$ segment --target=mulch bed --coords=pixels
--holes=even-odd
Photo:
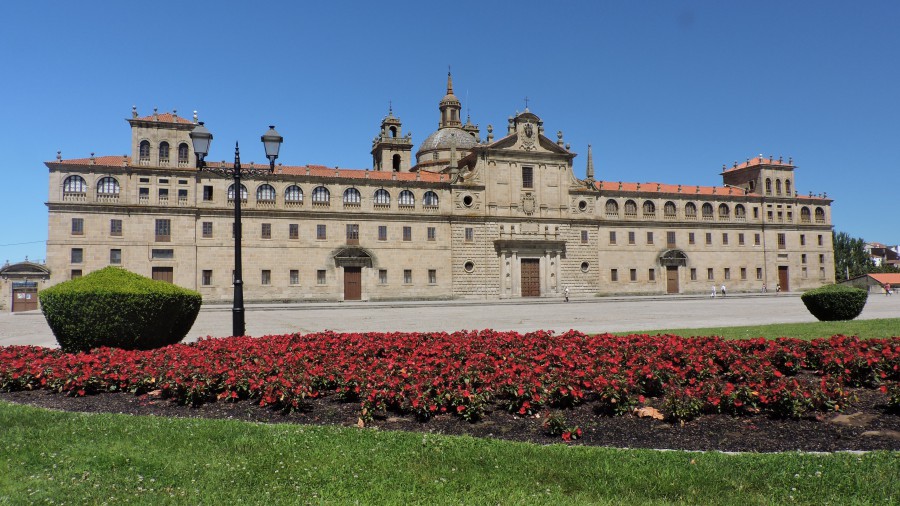
[[[640,448],[758,452],[801,451],[831,452],[836,451],[900,450],[900,414],[887,413],[883,395],[874,390],[858,389],[854,400],[840,413],[818,414],[799,419],[775,419],[764,416],[733,417],[726,415],[709,415],[681,424],[630,415],[608,416],[596,413],[590,403],[562,410],[568,426],[582,428],[583,437],[569,444],[623,448]],[[286,423],[358,427],[359,403],[340,401],[334,394],[310,401],[300,410],[287,414],[246,401],[206,403],[198,407],[182,406],[168,400],[125,393],[105,393],[83,397],[74,397],[43,391],[0,392],[0,400],[66,411],[96,413],[116,413],[173,417],[229,419],[268,423]],[[388,430],[461,435],[545,444],[562,443],[560,436],[548,436],[542,428],[545,413],[535,417],[514,416],[501,408],[489,406],[483,418],[475,423],[466,422],[457,416],[444,414],[422,423],[412,417],[386,413],[376,414],[366,427]]]

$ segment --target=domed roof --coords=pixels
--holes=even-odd
[[[427,137],[420,145],[417,154],[425,151],[450,149],[452,144],[458,149],[470,149],[476,145],[476,139],[468,132],[460,128],[451,127],[449,128],[443,128],[436,131]]]

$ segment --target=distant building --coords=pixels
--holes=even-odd
[[[483,140],[478,126],[462,119],[449,75],[446,93],[439,103],[439,128],[420,144],[413,160],[413,142],[392,110],[384,117],[371,147],[372,169],[356,170],[310,165],[277,165],[273,175],[245,180],[243,187],[235,190],[232,181],[197,169],[189,134],[197,121],[155,111],[150,117],[131,113],[131,156],[97,156],[49,161],[49,217],[48,264],[53,284],[112,264],[200,291],[208,302],[231,298],[233,254],[232,225],[233,198],[242,198],[245,296],[248,300],[351,300],[560,297],[567,286],[571,295],[701,293],[724,282],[732,292],[770,290],[802,290],[834,281],[830,198],[798,195],[793,160],[760,156],[722,169],[723,186],[606,181],[595,172],[591,150],[588,145],[585,180],[573,175],[574,154],[560,132],[547,137],[543,120],[527,109],[508,118],[505,131],[496,138],[490,124]]]
[[[895,293],[900,286],[900,273],[870,273],[839,282],[842,284],[864,289],[871,293],[879,293],[884,294],[886,291],[886,286],[891,285],[892,289]]]
[[[900,267],[900,246],[888,246],[884,244],[876,242],[866,243],[865,248],[875,266],[879,267],[883,265],[888,266]]]

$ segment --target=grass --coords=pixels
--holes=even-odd
[[[792,337],[807,340],[841,334],[846,335],[854,335],[864,338],[880,338],[896,336],[900,336],[900,318],[886,319],[859,320],[828,322],[774,324],[753,326],[717,327],[682,329],[661,329],[631,332],[616,332],[617,335],[640,334],[671,334],[685,336],[710,336],[715,335],[730,339],[737,339],[761,337],[771,338],[784,337]]]
[[[896,504],[900,499],[900,452],[878,452],[863,454],[727,454],[608,449],[560,445],[542,446],[492,440],[344,428],[254,424],[234,421],[65,413],[0,402],[0,504],[48,503],[63,504],[300,504],[508,504]]]

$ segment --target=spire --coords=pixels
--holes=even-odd
[[[452,81],[452,77],[449,66],[448,65],[448,69],[447,90],[447,95],[452,95],[453,93]]]
[[[592,147],[589,143],[588,147],[586,175],[588,179],[594,179],[594,169],[592,153]]]

